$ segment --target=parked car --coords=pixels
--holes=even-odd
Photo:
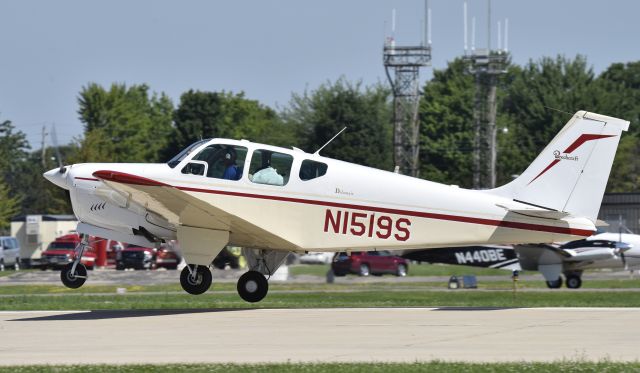
[[[299,262],[302,264],[330,264],[334,256],[334,253],[328,252],[310,252],[305,254],[304,254],[299,257]]]
[[[401,257],[392,254],[388,251],[372,251],[368,252],[352,252],[349,254],[342,252],[335,254],[332,264],[332,271],[337,276],[343,276],[350,273],[362,276],[374,275],[391,274],[402,277],[407,275],[408,271],[408,261]]]
[[[52,242],[42,254],[40,267],[42,270],[51,269],[60,269],[67,264],[73,262],[76,257],[76,247],[80,244],[81,240],[80,234],[72,233],[57,238]],[[85,265],[86,268],[90,270],[94,268],[96,257],[96,253],[90,242],[89,248],[85,249],[80,262]]]
[[[116,270],[123,270],[127,268],[140,269],[146,269],[148,270],[157,268],[176,269],[181,260],[178,254],[165,244],[158,249],[133,245],[128,245],[127,247],[120,251],[117,257]]]
[[[20,249],[18,241],[15,237],[5,236],[0,236],[0,271],[4,271],[6,266],[12,266],[15,270],[19,270],[20,256]]]
[[[162,244],[156,253],[156,268],[164,268],[172,270],[176,270],[181,260],[180,256],[177,252],[167,245]]]

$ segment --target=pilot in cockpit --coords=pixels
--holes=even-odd
[[[236,151],[232,147],[228,147],[224,156],[224,164],[225,168],[223,176],[223,179],[232,180],[238,180],[240,175],[238,168],[236,164],[237,155]]]

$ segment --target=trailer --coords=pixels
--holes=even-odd
[[[22,266],[27,268],[40,266],[42,252],[48,247],[48,245],[58,237],[70,233],[75,232],[78,222],[74,215],[25,215],[16,217],[11,220],[11,236],[16,237],[20,244],[20,257]]]

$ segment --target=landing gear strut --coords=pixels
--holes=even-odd
[[[237,285],[237,289],[238,293],[243,300],[253,303],[258,302],[264,298],[267,295],[269,286],[267,280],[263,274],[257,271],[248,271],[239,278]]]
[[[76,256],[74,262],[70,263],[63,267],[60,274],[62,283],[67,287],[73,289],[79,288],[86,282],[87,276],[87,268],[80,262],[86,246],[88,243],[88,236],[84,235],[81,241],[76,248],[75,253]]]
[[[182,288],[188,293],[195,295],[203,294],[210,288],[212,281],[212,274],[208,267],[200,265],[188,265],[181,271],[180,281]]]

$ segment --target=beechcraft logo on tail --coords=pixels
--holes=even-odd
[[[555,150],[553,154],[554,154],[554,158],[557,160],[565,160],[578,161],[578,156],[570,156],[565,153],[561,153],[559,150]]]
[[[570,154],[581,146],[585,143],[589,141],[612,137],[616,136],[613,135],[585,134],[582,134],[569,146],[562,152],[556,149],[553,153],[555,159],[546,167],[535,177],[527,184],[530,184],[541,176],[561,161],[563,160],[574,161],[578,161],[578,156],[571,156]]]

